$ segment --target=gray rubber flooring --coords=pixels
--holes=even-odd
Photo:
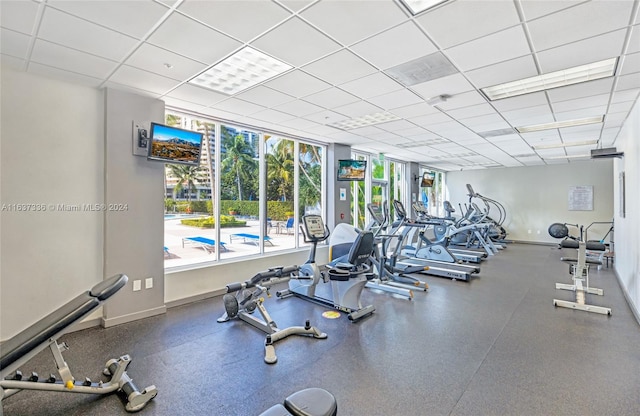
[[[63,355],[77,378],[99,379],[105,361],[129,353],[133,360],[128,372],[140,389],[155,383],[160,393],[140,414],[149,415],[257,415],[295,391],[309,387],[321,387],[336,395],[339,415],[474,415],[640,415],[640,328],[625,300],[611,268],[591,271],[591,285],[605,290],[604,297],[588,296],[589,303],[611,307],[614,313],[609,316],[553,307],[552,298],[573,300],[573,292],[555,290],[555,282],[571,283],[567,265],[559,261],[562,251],[546,246],[512,244],[498,255],[483,262],[481,274],[468,283],[423,275],[430,286],[429,293],[417,292],[412,302],[376,291],[364,290],[362,303],[375,305],[376,313],[359,323],[350,323],[345,316],[333,320],[322,317],[325,308],[297,298],[267,299],[265,304],[280,328],[303,324],[306,319],[329,335],[325,340],[293,336],[276,344],[278,364],[264,364],[264,334],[239,320],[219,324],[215,321],[224,311],[221,297],[170,309],[167,314],[106,329],[96,328],[70,333],[62,338],[72,348]],[[118,396],[95,396],[29,391],[5,399],[4,415],[127,415]],[[55,371],[51,354],[46,349],[21,370],[26,374],[34,370],[43,375]],[[238,276],[239,281],[251,276]]]

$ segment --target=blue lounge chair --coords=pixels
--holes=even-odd
[[[245,233],[238,233],[234,234],[230,234],[230,242],[233,242],[234,239],[242,239],[244,243],[245,242],[248,242],[256,245],[260,245],[259,244],[260,237],[258,235]],[[272,238],[268,236],[264,236],[263,238],[265,243],[269,243],[273,246],[271,239]]]
[[[217,244],[215,240],[199,236],[194,237],[186,237],[182,238],[182,246],[184,247],[186,242],[187,243],[197,244],[210,254],[215,251],[217,245],[225,251],[227,251],[227,249],[224,242],[220,242]]]

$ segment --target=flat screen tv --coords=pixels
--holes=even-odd
[[[365,180],[366,166],[366,161],[362,160],[339,160],[339,165],[337,175],[337,181],[361,181]]]
[[[173,164],[199,165],[203,138],[203,134],[198,132],[178,128],[151,122],[150,131],[150,142],[148,160],[153,160]]]

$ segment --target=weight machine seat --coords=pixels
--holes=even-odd
[[[359,231],[358,235],[351,246],[348,254],[344,257],[339,258],[330,263],[328,273],[330,280],[341,281],[346,281],[363,273],[368,271],[369,267],[360,267],[368,261],[372,254],[374,243],[374,234],[370,231]]]
[[[586,264],[602,265],[603,264],[601,260],[597,259],[586,258],[585,261]],[[571,263],[577,263],[578,259],[574,257],[561,257],[561,261]]]
[[[606,251],[606,245],[597,241],[586,241],[586,249],[593,251]],[[561,241],[560,245],[562,248],[566,248],[579,249],[579,242],[575,240],[566,239],[566,240]]]
[[[332,394],[325,390],[320,388],[308,388],[292,394],[285,399],[284,406],[280,404],[275,405],[259,415],[261,416],[337,416],[337,403],[335,398]]]
[[[100,305],[102,301],[108,298],[126,284],[128,277],[121,273],[97,284],[90,290],[79,295],[75,298],[13,337],[2,344],[0,363],[0,370],[4,373],[7,367],[39,346],[45,347],[48,345],[47,341],[64,331],[67,327],[88,314]]]

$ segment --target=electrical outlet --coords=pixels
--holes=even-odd
[[[141,280],[134,280],[133,283],[133,291],[140,291],[141,289]]]
[[[153,278],[151,277],[145,279],[145,289],[149,289],[153,287]]]
[[[530,228],[528,231],[528,234],[531,234],[532,232],[532,231]]]

